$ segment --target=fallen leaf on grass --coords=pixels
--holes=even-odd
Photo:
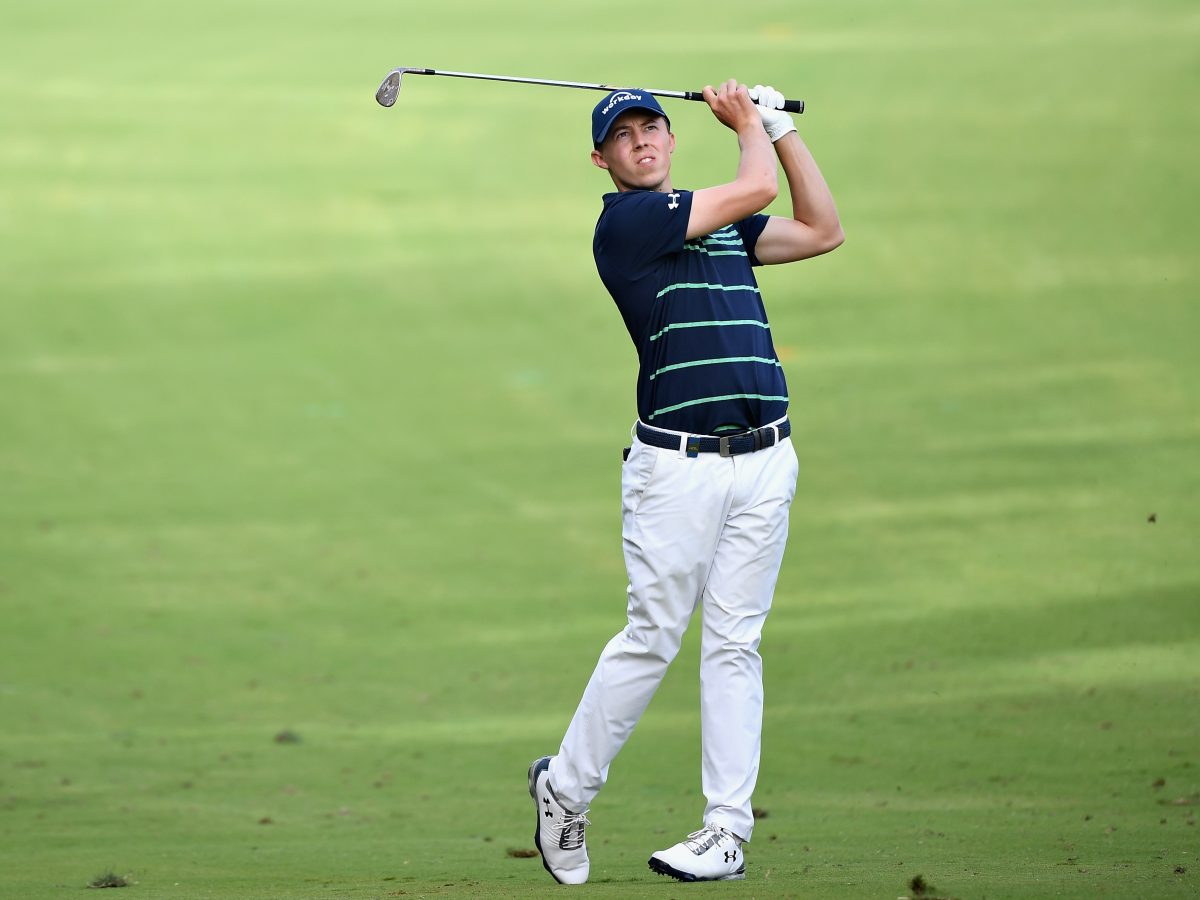
[[[1200,805],[1200,793],[1176,798],[1172,800],[1161,798],[1157,801],[1160,805],[1187,806]]]
[[[110,872],[94,878],[88,885],[89,888],[119,888],[129,886],[129,881],[125,878],[114,873]]]
[[[922,875],[918,874],[909,881],[908,886],[912,896],[904,900],[956,900],[956,898],[946,897],[937,895],[937,889],[926,881]]]

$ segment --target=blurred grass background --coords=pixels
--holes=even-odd
[[[766,641],[768,725],[749,880],[721,889],[735,896],[889,898],[906,894],[916,873],[953,897],[1195,896],[1200,718],[1200,441],[1196,234],[1200,14],[1187,2],[915,3],[575,5],[216,2],[195,5],[64,0],[0,10],[0,873],[0,897],[62,897],[110,868],[150,897],[537,896],[555,889],[537,861],[507,855],[531,845],[523,769],[556,746],[602,644],[623,622],[617,462],[633,413],[634,353],[593,268],[589,240],[607,178],[587,161],[591,93],[411,76],[392,111],[373,104],[374,86],[396,64],[690,90],[729,77],[772,83],[810,103],[800,124],[838,199],[849,241],[832,256],[760,274],[791,390],[802,471],[791,544]],[[593,810],[593,894],[673,897],[643,866],[648,854],[699,825],[695,650],[688,644]],[[676,186],[701,187],[733,176],[735,144],[700,104],[673,104]]]

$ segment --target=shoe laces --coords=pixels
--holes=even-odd
[[[682,842],[698,855],[708,848],[705,843],[711,841],[710,846],[716,846],[723,837],[733,839],[731,833],[716,825],[710,825],[692,833]]]
[[[565,850],[578,850],[583,847],[585,838],[585,827],[591,824],[584,813],[566,813],[561,822],[551,826],[553,831],[557,832],[559,848]]]

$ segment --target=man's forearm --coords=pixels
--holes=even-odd
[[[796,132],[790,132],[775,142],[774,147],[786,178],[792,205],[792,218],[820,233],[831,235],[841,235],[841,225],[831,192],[812,154]]]
[[[778,189],[778,179],[775,155],[772,151],[772,145],[761,127],[754,127],[738,133],[739,159],[736,180],[743,183],[758,185],[769,189],[772,195],[767,201],[769,203]]]
[[[776,198],[778,191],[778,166],[769,140],[757,121],[752,121],[753,127],[745,127],[738,131],[739,155],[737,174],[732,182],[696,191],[693,195],[686,236],[690,239],[711,233],[715,230],[763,210]]]

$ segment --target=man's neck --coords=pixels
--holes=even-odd
[[[670,193],[674,191],[669,177],[657,186],[644,188],[640,188],[624,185],[620,183],[615,183],[618,192],[622,193],[637,190],[648,190],[663,193]]]

